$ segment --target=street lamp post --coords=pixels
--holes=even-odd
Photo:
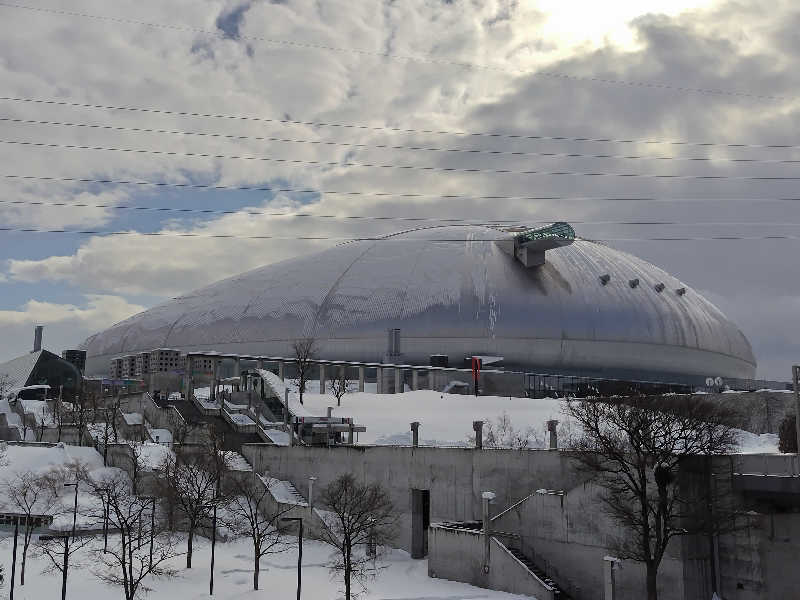
[[[209,594],[213,596],[214,582],[214,574],[215,552],[216,533],[217,523],[217,503],[215,497],[213,507],[212,532],[211,559],[210,570]]]
[[[14,596],[15,577],[16,565],[16,561],[18,541],[19,517],[15,517],[14,539],[13,543],[12,560],[11,583],[9,600],[13,600]]]
[[[68,574],[69,544],[69,535],[64,535],[64,560],[62,578],[62,600],[66,600],[67,578]],[[75,491],[74,497],[73,518],[73,522],[71,535],[74,541],[75,536],[77,512],[78,494],[78,483],[77,481],[73,483],[65,483],[63,487],[74,487]]]
[[[299,522],[298,537],[298,546],[297,581],[297,600],[301,600],[302,566],[303,536],[303,517],[288,517],[281,519],[281,522],[287,523],[292,522]]]

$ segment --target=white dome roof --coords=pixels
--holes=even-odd
[[[105,371],[110,357],[163,347],[289,357],[292,339],[309,335],[318,339],[323,359],[381,361],[386,350],[387,328],[399,328],[404,362],[426,365],[430,354],[448,354],[454,364],[470,354],[505,356],[506,365],[569,372],[602,373],[609,377],[650,378],[669,374],[753,378],[756,364],[748,340],[714,305],[677,279],[648,262],[600,244],[582,240],[547,252],[544,266],[527,269],[492,241],[506,234],[481,226],[448,226],[411,230],[380,240],[349,242],[322,252],[266,266],[232,277],[149,309],[89,338],[85,343],[91,372]],[[604,286],[599,276],[611,276]],[[631,287],[629,281],[639,279],[639,286]]]

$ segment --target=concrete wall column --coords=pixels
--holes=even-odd
[[[376,367],[376,385],[378,394],[383,394],[383,385],[382,378],[383,374],[382,371],[383,371],[382,367]]]
[[[395,368],[394,381],[394,393],[401,393],[404,391],[403,370],[399,368]]]
[[[482,440],[482,431],[484,422],[479,420],[477,421],[473,421],[473,429],[475,433],[475,449],[482,449],[483,445]]]
[[[278,375],[281,381],[285,381],[285,365],[284,361],[279,361],[278,364]]]
[[[364,392],[365,386],[365,366],[358,366],[358,392]]]
[[[412,447],[418,447],[419,443],[419,430],[420,422],[412,422],[410,423],[412,435]]]
[[[413,369],[412,372],[412,390],[416,391],[417,390],[419,389],[419,374],[418,369]]]
[[[184,375],[184,392],[186,400],[190,400],[193,394],[193,358],[187,355],[185,360]],[[152,380],[152,373],[151,378]]]
[[[603,567],[604,573],[604,600],[616,600],[616,571],[619,569],[621,561],[617,558],[609,556],[605,556],[603,559],[604,563]]]
[[[321,363],[319,366],[319,394],[326,394],[326,365]]]
[[[216,391],[218,378],[219,368],[219,361],[216,357],[212,359],[212,377],[210,389],[210,395],[209,399],[212,401],[216,401]]]
[[[234,360],[234,364],[233,377],[240,377],[241,371],[241,361],[240,357],[236,357]]]
[[[558,448],[557,428],[558,420],[547,420],[547,430],[549,433],[549,449],[553,450],[557,450]]]
[[[256,368],[259,370],[263,370],[264,368],[264,362],[263,358],[258,358],[256,362],[257,362],[257,364]]]

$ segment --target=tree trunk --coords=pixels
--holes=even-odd
[[[190,527],[188,537],[187,553],[186,568],[188,569],[192,568],[192,549],[194,529]]]
[[[657,581],[658,566],[649,560],[646,564],[647,600],[658,600]]]
[[[259,590],[259,583],[260,561],[257,555],[254,562],[254,567],[253,590]]]
[[[21,566],[20,575],[20,585],[23,586],[25,585],[25,572],[26,562],[27,556],[28,546],[26,543],[23,547]]]

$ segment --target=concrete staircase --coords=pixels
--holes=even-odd
[[[560,600],[570,600],[570,597],[559,587],[557,583],[550,578],[547,574],[536,566],[530,558],[529,558],[518,549],[512,547],[508,547],[509,552],[533,574],[540,580],[552,588],[553,588],[553,598]]]

